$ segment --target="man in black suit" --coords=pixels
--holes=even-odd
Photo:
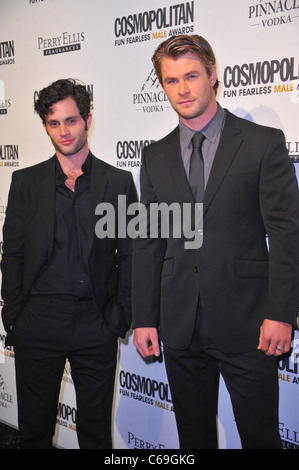
[[[288,156],[283,133],[279,130],[257,125],[237,117],[221,107],[216,100],[218,84],[214,54],[207,40],[196,35],[184,35],[167,39],[157,49],[153,57],[156,73],[172,106],[179,116],[179,126],[166,137],[144,149],[141,171],[141,202],[148,208],[157,203],[179,203],[183,211],[185,205],[203,207],[203,234],[202,247],[186,248],[186,237],[175,238],[170,218],[169,237],[140,237],[133,246],[133,326],[135,330],[134,343],[142,356],[160,355],[159,334],[164,346],[165,363],[173,400],[181,448],[215,448],[217,444],[216,422],[219,370],[223,376],[231,398],[235,417],[243,448],[281,448],[277,412],[277,357],[289,351],[293,325],[295,325],[299,282],[299,211],[297,183],[292,163]],[[195,134],[203,136],[203,142],[193,146],[192,141]]]
[[[129,204],[137,200],[136,191],[131,174],[117,169],[93,156],[88,147],[88,133],[92,120],[90,112],[91,98],[85,87],[72,80],[58,80],[40,92],[35,107],[56,150],[55,155],[49,160],[13,173],[3,233],[2,286],[3,307],[2,316],[7,335],[7,344],[14,344],[19,422],[22,448],[50,448],[55,428],[59,391],[66,358],[69,360],[77,398],[76,427],[80,448],[112,448],[111,415],[117,353],[117,337],[124,336],[131,323],[131,240],[127,237],[119,238],[117,234],[117,217],[119,196]],[[100,228],[95,236],[96,226],[102,213],[100,203],[110,204],[115,213],[116,234],[108,238]]]

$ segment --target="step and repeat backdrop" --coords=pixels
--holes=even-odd
[[[115,166],[132,172],[138,189],[141,155],[143,147],[167,134],[177,125],[177,118],[166,98],[152,68],[151,56],[160,42],[176,34],[195,33],[206,37],[215,51],[221,85],[218,99],[222,106],[240,116],[259,123],[279,128],[284,131],[289,151],[299,178],[299,103],[299,0],[198,0],[190,1],[162,0],[114,0],[0,0],[0,242],[2,247],[2,229],[12,172],[47,159],[53,155],[53,148],[33,107],[38,91],[59,78],[75,78],[83,82],[93,95],[93,123],[90,133],[90,148],[96,156]],[[131,330],[124,341],[120,341],[113,413],[114,449],[150,448],[171,449],[179,448],[171,395],[165,371],[163,359],[145,362],[134,350]],[[295,332],[292,353],[279,361],[277,370],[280,390],[279,417],[281,438],[286,449],[299,449],[299,412],[298,403],[299,381],[299,334]],[[70,367],[66,361],[58,407],[55,446],[69,449],[78,448],[76,433],[76,402]],[[15,384],[13,348],[4,347],[5,332],[1,323],[0,328],[0,420],[17,427],[17,404]],[[221,380],[218,419],[220,449],[238,449],[240,445],[228,394]]]

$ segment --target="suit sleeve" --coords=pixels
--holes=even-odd
[[[24,255],[24,200],[16,172],[12,176],[12,181],[9,193],[5,222],[3,228],[3,255],[1,263],[2,279],[2,297],[4,301],[4,306],[2,310],[2,318],[5,329],[8,331],[21,311],[23,304],[23,277]]]
[[[159,236],[159,228],[157,236],[150,238],[150,225],[149,208],[152,203],[157,203],[158,201],[147,167],[146,154],[147,149],[145,149],[143,157],[140,175],[141,203],[146,210],[147,220],[147,231],[146,236],[136,238],[133,243],[133,279],[132,294],[133,328],[142,327],[153,327],[157,328],[159,324],[160,304],[161,275],[165,251],[166,251],[166,239]]]
[[[117,249],[116,258],[118,277],[117,286],[117,296],[120,303],[124,307],[127,317],[126,322],[129,327],[131,324],[131,301],[132,279],[131,272],[132,274],[132,240],[127,232],[125,236],[119,235],[117,242]],[[137,203],[137,194],[131,173],[129,174],[129,178],[126,195],[126,207],[119,207],[118,210],[123,211],[127,214],[128,208],[131,204]]]
[[[262,162],[260,178],[260,203],[269,243],[269,310],[266,317],[273,320],[281,321],[296,325],[296,315],[299,296],[299,202],[297,181],[292,161],[288,156],[283,133],[277,129],[271,139]]]

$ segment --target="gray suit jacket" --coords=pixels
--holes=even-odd
[[[216,154],[204,196],[203,245],[198,250],[186,249],[184,245],[185,239],[172,237],[171,229],[169,238],[141,238],[136,240],[133,251],[133,327],[159,327],[162,341],[171,348],[184,349],[188,347],[194,330],[198,301],[200,301],[214,344],[224,352],[239,352],[257,349],[260,326],[265,318],[282,321],[295,324],[299,290],[299,203],[297,182],[292,162],[288,156],[283,133],[278,130],[258,125],[239,118],[227,111],[226,122]],[[141,200],[147,207],[154,202],[178,203],[183,207],[184,203],[194,204],[194,199],[184,170],[180,153],[179,132],[178,127],[165,138],[145,148],[141,171]],[[270,248],[268,253],[266,233]]]

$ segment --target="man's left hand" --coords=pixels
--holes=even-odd
[[[280,356],[284,353],[289,353],[292,334],[292,324],[287,323],[265,319],[260,329],[260,333],[259,344],[257,349],[262,350],[265,354],[269,356],[273,355],[276,356]]]

